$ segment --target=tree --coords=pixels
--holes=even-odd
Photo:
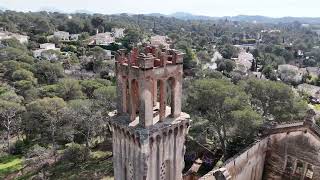
[[[104,86],[104,85],[99,82],[98,82],[95,80],[84,80],[80,82],[80,83],[82,87],[82,91],[86,94],[88,98],[92,98],[93,96],[93,94],[95,90],[100,88]]]
[[[124,47],[130,50],[133,47],[137,45],[137,43],[141,42],[142,38],[142,35],[138,30],[134,29],[127,29],[125,33],[125,37],[121,39],[121,42]]]
[[[87,150],[89,150],[89,146],[92,139],[94,137],[100,133],[104,125],[103,120],[103,115],[101,114],[101,110],[97,109],[94,104],[93,101],[89,100],[74,100],[69,102],[69,107],[67,113],[68,117],[70,118],[76,134],[77,136],[77,134],[84,137],[84,139],[86,146]]]
[[[225,71],[229,73],[234,70],[234,69],[236,66],[235,62],[231,60],[227,59],[223,59],[225,60],[221,60],[218,64],[217,70],[220,71]]]
[[[243,110],[237,111],[233,111],[231,114],[231,119],[235,122],[234,131],[228,143],[227,151],[229,156],[230,157],[236,154],[244,149],[254,142],[254,140],[258,139],[258,131],[259,127],[261,127],[263,121],[262,120],[262,116],[255,111],[251,109],[248,108]]]
[[[254,49],[252,52],[253,57],[256,59],[259,57],[260,57],[260,53],[259,49]]]
[[[311,58],[307,59],[304,59],[303,61],[303,65],[309,67],[316,67],[317,65],[317,61],[315,59]]]
[[[184,69],[191,69],[195,67],[196,63],[196,56],[194,52],[191,48],[186,48],[185,50],[184,48],[185,54],[183,64]]]
[[[43,18],[38,18],[37,20],[36,18],[37,27],[36,25],[35,32],[36,30],[35,34],[43,34],[52,32],[53,30],[52,24],[49,23],[47,19]]]
[[[47,61],[41,61],[35,64],[35,77],[38,78],[38,82],[41,83],[48,84],[52,84],[58,82],[58,79],[63,77],[64,76],[63,69],[62,65],[57,63],[51,63]]]
[[[81,20],[77,20],[71,19],[73,20],[69,20],[67,23],[67,28],[68,32],[72,33],[73,34],[81,33],[84,27],[84,25],[82,21]]]
[[[63,160],[68,161],[74,164],[73,165],[73,166],[78,165],[76,164],[81,163],[85,161],[89,154],[88,155],[88,150],[81,145],[80,144],[72,143],[64,152],[62,158]]]
[[[306,103],[297,97],[295,95],[291,87],[283,83],[265,80],[249,79],[240,83],[244,90],[250,95],[251,99],[251,106],[259,112],[260,112],[263,117],[267,120],[271,120],[277,122],[286,122],[296,120],[298,120],[303,117],[306,110]]]
[[[59,90],[58,88],[59,93],[59,97],[60,97],[67,101],[75,99],[79,99],[83,97],[83,95],[81,89],[81,84],[80,86],[79,81],[72,79],[63,79],[59,84]]]
[[[25,62],[31,64],[35,61],[34,60],[31,56],[28,55],[27,51],[16,48],[9,47],[5,47],[7,48],[0,49],[0,62],[12,60],[23,62]]]
[[[5,39],[1,41],[4,46],[5,44],[5,46],[14,48],[19,49],[25,51],[27,50],[27,47],[23,44],[22,44],[15,38],[11,38],[9,39]]]
[[[198,59],[202,62],[210,62],[211,60],[211,59],[207,51],[199,51],[197,54]]]
[[[55,97],[53,98],[48,98],[38,99],[29,103],[26,107],[27,111],[25,115],[24,123],[25,125],[25,132],[28,138],[33,137],[39,135],[41,136],[41,142],[51,142],[54,152],[56,152],[57,141],[57,137],[64,132],[60,130],[63,126],[64,121],[63,116],[66,105],[63,99]]]
[[[102,69],[103,60],[104,61],[106,56],[106,52],[103,48],[99,47],[95,47],[89,50],[91,51],[87,54],[90,55],[93,57],[91,61],[88,63],[92,63],[92,67],[94,72],[100,72],[98,71]]]
[[[104,22],[104,20],[100,17],[96,17],[92,18],[91,22],[94,27],[94,28],[98,28],[102,26]]]
[[[191,85],[188,96],[187,101],[187,107],[192,115],[208,120],[209,122],[208,126],[211,127],[218,136],[219,142],[223,151],[225,156],[227,156],[227,147],[228,135],[227,133],[229,128],[233,127],[235,124],[231,117],[237,112],[243,110],[250,109],[249,102],[249,98],[243,90],[239,87],[235,85],[228,81],[220,79],[201,79],[196,81]]]
[[[230,44],[224,44],[226,45],[219,46],[218,49],[222,56],[226,59],[231,59],[232,57],[236,57],[238,54],[239,50],[234,46]]]
[[[262,71],[262,74],[264,74],[266,78],[271,80],[275,81],[277,80],[277,76],[275,72],[273,67],[270,65],[266,66],[265,66]]]
[[[263,67],[267,66],[271,66],[276,69],[278,65],[285,64],[285,59],[281,56],[277,56],[271,53],[265,53],[260,56],[262,57],[258,59],[263,66]]]
[[[116,101],[116,87],[114,86],[108,86],[106,87],[102,87],[95,90],[94,89],[93,95],[96,100],[99,104],[99,105],[109,112],[110,110],[114,110],[115,109]]]
[[[33,73],[27,70],[23,69],[19,69],[19,70],[14,71],[12,75],[12,80],[15,81],[27,80],[28,81],[36,82],[36,80],[33,76]]]
[[[10,137],[13,131],[16,130],[20,123],[20,119],[19,115],[24,109],[24,107],[19,104],[14,102],[10,102],[5,100],[0,100],[0,123],[2,127],[4,127],[5,130],[7,135],[7,146],[9,154],[10,152]]]
[[[25,69],[31,72],[33,71],[33,69],[32,65],[23,62],[19,62],[12,60],[8,61],[6,61],[2,63],[1,62],[2,70],[1,70],[3,73],[3,77],[9,80],[12,80],[12,75],[15,71],[23,69]]]

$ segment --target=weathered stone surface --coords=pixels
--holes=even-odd
[[[307,129],[303,130],[287,133],[282,133],[271,135],[269,141],[268,153],[267,157],[265,164],[265,168],[264,175],[263,179],[289,179],[295,177],[301,179],[305,176],[306,172],[306,168],[308,164],[313,165],[313,179],[320,179],[320,148],[319,137],[313,136],[315,135]],[[295,173],[297,172],[286,172],[285,169],[288,156],[292,158],[295,162],[299,160],[303,163],[303,174],[300,176]]]

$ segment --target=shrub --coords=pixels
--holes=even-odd
[[[17,140],[13,146],[11,146],[11,151],[10,149],[11,154],[15,155],[19,155],[23,154],[27,152],[29,147],[30,147],[30,143],[28,141],[18,140],[18,142]]]
[[[79,144],[73,143],[65,150],[65,151],[62,157],[63,160],[68,161],[74,164],[74,165],[78,163],[84,162],[87,158],[89,154],[89,150],[87,149],[83,146]]]

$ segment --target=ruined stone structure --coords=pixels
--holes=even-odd
[[[238,155],[226,161],[224,165],[219,169],[215,169],[202,177],[189,176],[184,178],[186,180],[194,180],[198,179],[203,180],[270,180],[320,180],[320,129],[315,123],[313,116],[313,112],[311,109],[308,113],[304,121],[290,124],[278,125],[265,132],[264,136],[261,140]]]
[[[111,129],[113,133],[113,144],[114,176],[116,180],[178,180],[182,179],[182,172],[184,165],[184,153],[185,149],[184,145],[185,137],[188,131],[189,123],[189,115],[185,113],[181,112],[181,104],[183,69],[183,54],[176,50],[160,49],[153,47],[146,47],[144,51],[139,53],[137,49],[133,49],[127,56],[123,50],[120,50],[116,58],[116,71],[118,100],[117,113],[110,124]]]

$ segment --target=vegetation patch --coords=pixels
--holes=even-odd
[[[0,179],[3,179],[8,175],[21,169],[22,167],[23,160],[21,156],[18,156],[8,155],[0,158]]]

